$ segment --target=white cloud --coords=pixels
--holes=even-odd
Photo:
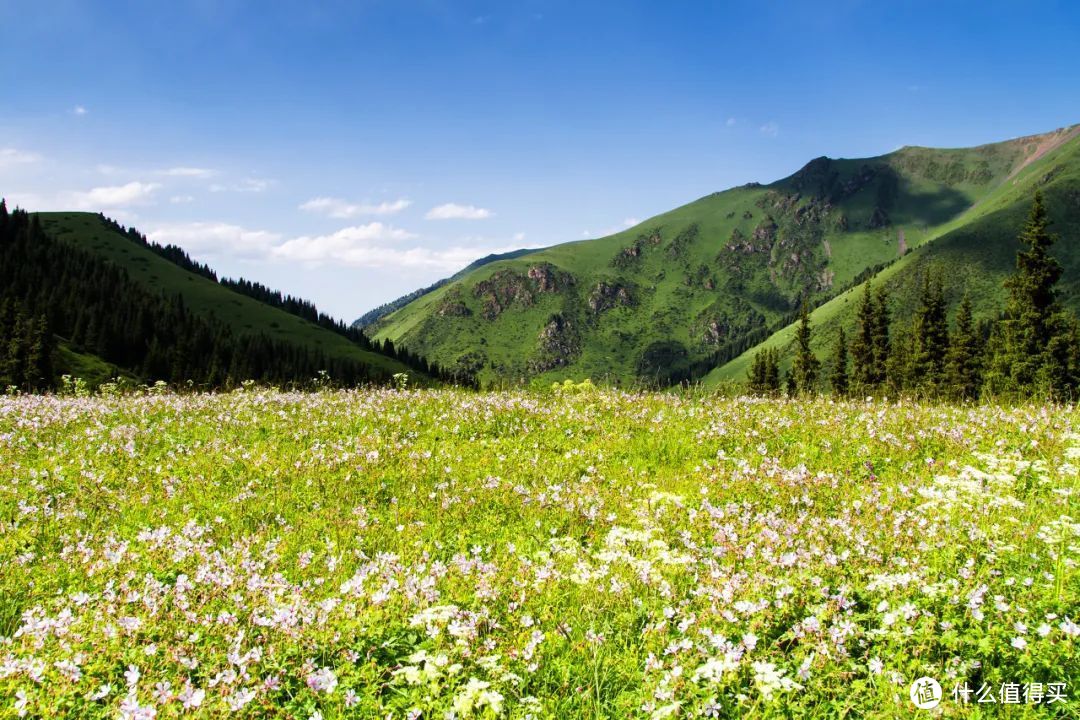
[[[278,258],[311,262],[320,262],[332,260],[348,262],[356,253],[369,251],[380,243],[395,242],[416,237],[411,233],[376,221],[365,225],[347,227],[329,235],[313,236],[303,236],[291,239],[273,249],[272,254]]]
[[[180,166],[174,167],[159,171],[159,174],[175,177],[207,178],[215,175],[216,171],[211,169],[195,167]]]
[[[239,182],[230,185],[218,184],[211,185],[208,189],[212,192],[262,192],[268,189],[275,182],[272,180],[253,177],[248,177]]]
[[[325,215],[329,217],[344,219],[367,215],[382,216],[395,214],[405,209],[411,205],[411,201],[403,198],[392,202],[386,201],[376,204],[361,203],[357,204],[351,203],[343,199],[330,197],[316,197],[300,205],[299,209],[306,211]]]
[[[174,195],[169,198],[169,202],[172,204],[185,204],[193,202],[194,197],[190,195]]]
[[[72,113],[77,116],[82,116],[87,115],[88,111],[86,107],[82,105],[77,105],[72,109]]]
[[[144,204],[152,200],[153,195],[161,186],[156,183],[146,183],[135,181],[123,185],[97,187],[85,192],[78,192],[73,194],[72,200],[78,209],[86,209],[95,210],[105,208],[114,208],[137,204]]]
[[[512,238],[515,242],[521,242],[525,240],[526,234],[523,232],[518,232],[513,235]]]
[[[470,205],[461,205],[454,203],[447,203],[442,205],[435,207],[428,211],[425,217],[430,220],[463,219],[474,220],[490,218],[493,214],[490,210]]]
[[[34,153],[20,150],[13,148],[0,148],[0,168],[4,168],[19,165],[27,165],[37,163],[41,161],[41,157]]]
[[[194,222],[162,225],[148,231],[147,235],[149,239],[162,244],[173,244],[181,247],[193,254],[207,256],[216,256],[225,255],[248,259],[262,259],[271,254],[281,239],[280,234],[259,230],[252,230],[232,224],[217,222]]]
[[[760,127],[759,129],[762,135],[769,137],[776,137],[779,133],[780,128],[778,123],[774,121],[769,121]]]
[[[400,242],[417,237],[408,231],[378,222],[344,228],[334,233],[320,236],[303,236],[286,239],[279,234],[218,222],[193,222],[158,226],[146,233],[151,240],[164,244],[178,245],[197,257],[229,256],[249,260],[266,260],[314,265],[332,263],[356,267],[453,272],[486,255],[507,252],[516,248],[490,245],[484,239],[467,239],[465,243],[446,248],[402,247]]]

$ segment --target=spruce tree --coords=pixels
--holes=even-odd
[[[1021,393],[1034,391],[1060,396],[1072,390],[1069,366],[1069,321],[1057,300],[1055,286],[1063,271],[1061,264],[1048,253],[1056,238],[1048,231],[1049,223],[1041,191],[1036,191],[1028,218],[1019,237],[1023,249],[1016,254],[1016,272],[1005,281],[1008,297],[1004,313],[997,329],[998,335],[986,379],[987,388],[994,393]]]
[[[889,307],[889,295],[885,287],[881,287],[876,291],[873,316],[873,354],[874,360],[872,377],[874,386],[885,384],[887,377],[887,368],[892,350],[890,331],[891,317]]]
[[[876,384],[877,370],[875,364],[874,341],[877,325],[877,315],[876,306],[872,294],[871,283],[869,279],[864,285],[864,290],[858,313],[856,331],[851,343],[852,379],[855,387],[861,392],[870,392]]]
[[[29,390],[41,390],[50,387],[53,383],[53,336],[49,329],[47,318],[43,315],[39,315],[35,322],[28,329],[26,340],[27,345],[25,365],[25,376],[24,381]]]
[[[919,303],[914,322],[911,368],[913,378],[920,389],[934,391],[941,385],[944,379],[948,341],[947,311],[942,283],[937,274],[928,271],[924,276]]]
[[[797,349],[792,368],[796,393],[809,393],[815,391],[820,363],[810,347],[811,335],[808,306],[804,300],[801,309],[800,320],[796,336]]]
[[[764,384],[767,392],[774,395],[779,393],[781,387],[780,372],[780,354],[778,349],[773,348],[766,350],[764,380]]]
[[[759,350],[754,356],[748,374],[748,388],[751,393],[757,395],[765,394],[766,390],[765,385],[765,356],[768,350]]]
[[[840,396],[847,395],[849,388],[848,361],[848,352],[846,334],[841,326],[838,336],[833,357],[830,379],[831,386],[834,394]]]
[[[972,305],[969,295],[965,294],[957,313],[954,330],[949,337],[949,346],[946,361],[946,385],[951,396],[962,399],[973,399],[977,397],[980,384],[981,337],[974,323]]]
[[[889,390],[895,394],[901,393],[909,389],[913,384],[911,366],[911,343],[912,331],[908,323],[896,329],[891,353],[886,366],[887,383]]]

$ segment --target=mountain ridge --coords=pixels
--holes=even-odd
[[[1064,149],[1076,147],[1080,124],[1055,130],[967,148],[934,149],[911,146],[870,158],[815,158],[785,177],[767,184],[750,183],[704,196],[612,236],[555,245],[520,258],[487,263],[394,310],[370,326],[373,336],[414,348],[446,364],[470,369],[491,384],[587,376],[619,383],[665,384],[702,377],[723,359],[722,349],[752,347],[792,314],[803,298],[816,305],[830,301],[866,273],[874,274],[935,238],[973,209],[1005,192],[1050,157],[1076,162]]]

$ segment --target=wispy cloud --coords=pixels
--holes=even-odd
[[[194,201],[194,197],[190,195],[174,195],[169,198],[169,202],[172,204],[185,204],[190,203]]]
[[[271,254],[282,238],[281,234],[260,230],[253,230],[232,224],[220,222],[193,222],[160,225],[147,231],[148,238],[158,243],[178,245],[193,254],[207,257],[230,256],[245,259],[264,259]]]
[[[208,178],[218,174],[215,170],[206,168],[183,166],[178,166],[158,171],[158,174],[173,177],[202,178]]]
[[[433,208],[426,213],[425,218],[431,220],[438,220],[461,219],[471,220],[486,219],[492,217],[493,213],[489,210],[471,205],[462,205],[454,203],[447,203]]]
[[[395,214],[405,209],[411,205],[411,201],[403,198],[391,202],[385,201],[377,204],[363,203],[351,203],[343,199],[330,197],[316,197],[300,205],[299,209],[305,211],[324,215],[333,218],[344,219],[363,216],[383,216]]]
[[[778,123],[774,121],[768,121],[759,128],[761,134],[767,137],[777,137],[781,128]]]
[[[154,194],[161,186],[156,183],[147,183],[134,181],[123,185],[95,187],[88,191],[73,193],[72,200],[77,208],[93,210],[105,208],[114,208],[147,203],[151,201]]]
[[[732,127],[736,125],[738,120],[734,117],[729,117],[726,121],[726,126],[728,127]]]
[[[331,234],[288,238],[276,233],[245,228],[234,224],[215,222],[195,222],[162,225],[149,229],[147,236],[158,243],[178,245],[197,257],[211,258],[225,256],[248,260],[265,260],[316,265],[328,263],[367,268],[393,268],[447,272],[458,270],[480,257],[495,253],[509,252],[513,247],[493,244],[481,239],[443,248],[403,246],[403,242],[418,237],[409,231],[379,222],[347,227]]]
[[[42,158],[38,154],[8,147],[9,148],[0,148],[0,168],[33,164],[40,162]]]
[[[254,177],[248,177],[236,183],[228,184],[214,184],[209,187],[210,192],[247,192],[254,193],[263,192],[268,189],[274,184],[274,180]]]
[[[367,254],[372,248],[388,242],[396,242],[416,237],[412,233],[378,222],[363,225],[346,227],[332,234],[317,236],[303,236],[291,239],[273,249],[272,256],[284,259],[317,263],[333,260],[337,261],[352,262],[352,258]]]
[[[82,105],[77,105],[72,108],[72,114],[76,116],[85,116],[88,112],[87,108]]]

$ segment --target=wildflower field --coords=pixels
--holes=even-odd
[[[858,401],[738,399],[603,391],[548,393],[370,390],[297,394],[250,390],[224,394],[99,397],[19,396],[0,399],[0,717],[154,718],[201,717],[377,718],[872,717],[947,716],[1076,717],[1080,707],[1080,496],[1080,415],[1074,407],[1035,405],[1008,408]],[[935,710],[916,710],[908,689],[922,675],[936,678],[946,695]],[[996,703],[976,702],[979,690],[993,692]]]

